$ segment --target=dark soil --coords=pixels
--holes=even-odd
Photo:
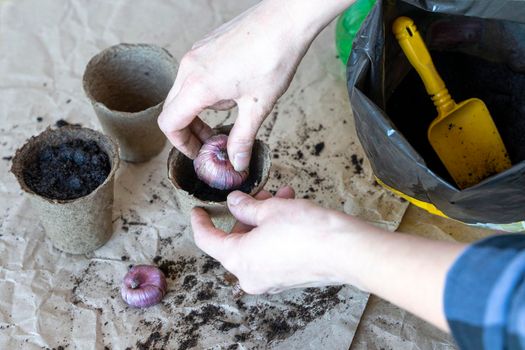
[[[242,318],[237,317],[238,313],[216,304],[221,301],[217,299],[216,291],[230,284],[223,279],[223,270],[219,271],[221,264],[216,264],[215,260],[191,257],[180,257],[176,261],[165,260],[159,255],[153,259],[155,263],[163,267],[169,274],[170,283],[178,281],[182,286],[181,295],[169,294],[163,301],[163,306],[171,310],[180,310],[181,304],[186,300],[188,307],[181,316],[176,317],[173,325],[167,326],[163,320],[154,317],[150,318],[143,314],[147,319],[141,319],[135,331],[143,336],[134,341],[133,349],[154,350],[166,349],[185,350],[199,348],[199,340],[210,332],[213,334],[228,333],[231,343],[224,348],[243,348],[236,343],[243,343],[249,340],[268,343],[283,340],[306,326],[347,300],[339,298],[339,293],[343,287],[339,286],[320,288],[306,288],[296,298],[285,300],[279,305],[270,305],[264,302],[249,301],[249,306],[240,299],[235,301]],[[119,298],[119,288],[115,288],[117,282],[113,280],[103,280],[97,273],[97,262],[92,261],[79,276],[73,278],[72,302],[76,305],[88,306],[85,294],[106,289],[111,291],[108,296],[112,299]],[[218,276],[217,281],[198,281],[195,274],[204,270],[205,265],[210,276]],[[100,314],[109,312],[110,305],[96,309]],[[102,325],[107,326],[107,321]]]
[[[205,256],[204,259],[204,264],[203,264],[201,269],[201,273],[207,273],[211,270],[213,270],[219,268],[221,265],[221,263],[213,258],[209,256]]]
[[[237,306],[247,314],[246,323],[253,325],[258,325],[259,328],[263,327],[268,342],[279,339],[283,339],[287,337],[298,330],[303,329],[307,324],[320,317],[343,301],[339,298],[338,293],[344,287],[340,286],[322,288],[305,288],[301,299],[296,301],[285,301],[285,309],[278,309],[273,306],[262,307],[262,305],[246,307],[241,300],[237,300]]]
[[[209,300],[217,296],[217,294],[215,290],[214,291],[214,286],[213,282],[206,282],[203,286],[203,288],[198,291],[196,297],[197,301],[204,301]]]
[[[525,147],[521,147],[525,141],[525,73],[517,73],[504,64],[489,61],[462,53],[432,51],[432,55],[434,62],[446,85],[452,97],[458,102],[474,97],[481,99],[486,104],[507,148],[511,160],[514,164],[525,159]],[[408,141],[425,160],[429,168],[441,176],[451,181],[446,170],[431,147],[427,139],[427,130],[437,113],[419,77],[413,69],[401,82],[389,98],[387,105],[387,113],[397,127]]]
[[[189,269],[196,265],[197,259],[193,257],[186,258],[181,256],[178,260],[172,261],[174,260],[164,260],[160,257],[158,260],[156,256],[153,261],[157,264],[159,268],[164,274],[166,278],[174,280],[178,278],[183,274]]]
[[[202,200],[217,202],[225,201],[228,195],[233,190],[221,190],[213,188],[203,182],[195,177],[194,181],[192,182],[192,186],[185,188],[189,193],[198,198]],[[250,178],[242,185],[236,189],[246,193],[250,193],[252,189],[256,186],[257,182],[253,180],[253,176],[250,180]]]
[[[211,187],[196,177],[192,159],[185,157],[175,165],[177,168],[177,181],[181,187],[190,194],[202,200],[208,201],[219,202],[225,201],[229,193],[234,190],[220,190]],[[246,193],[250,193],[254,187],[258,185],[262,179],[262,169],[259,168],[258,162],[252,159],[249,169],[249,174],[247,179],[240,187],[235,189]],[[257,152],[254,145],[254,150],[253,155]]]
[[[196,257],[180,257],[175,260],[168,260],[159,255],[152,260],[163,270],[170,283],[181,283],[180,295],[171,295],[165,298],[163,305],[169,309],[178,310],[184,304],[191,306],[184,315],[176,320],[174,327],[165,329],[161,320],[157,320],[151,323],[142,320],[141,330],[148,329],[148,336],[135,344],[138,349],[163,349],[170,348],[181,350],[199,348],[199,339],[210,332],[213,334],[228,333],[232,343],[243,343],[249,340],[270,342],[283,340],[305,327],[311,322],[321,317],[334,308],[347,301],[339,297],[339,293],[343,287],[339,286],[320,288],[306,288],[295,298],[282,301],[282,305],[274,305],[251,300],[246,305],[242,298],[234,300],[240,312],[238,313],[219,305],[218,292],[221,288],[230,288],[236,282],[236,278],[224,270],[218,261],[208,256]],[[215,276],[216,280],[203,281],[197,278],[197,274],[207,274],[208,278]],[[172,344],[176,340],[178,346]],[[236,344],[231,344],[232,350]],[[243,315],[239,320],[238,314]]]
[[[136,345],[136,349],[141,350],[164,349],[171,336],[170,332],[164,335],[160,333],[161,327],[161,323],[154,325],[151,333],[150,333],[149,337],[142,341],[137,341]],[[144,326],[148,327],[152,325],[150,322],[142,320],[141,323]]]
[[[183,281],[183,285],[182,285],[185,290],[190,290],[197,284],[197,280],[195,275],[186,275]]]
[[[67,121],[63,119],[60,119],[56,121],[55,125],[60,128],[60,127],[69,126],[79,127],[82,125],[79,123],[70,123]]]
[[[152,349],[154,345],[155,346],[159,345],[161,342],[164,346],[168,339],[169,341],[169,336],[164,335],[164,336],[159,333],[159,331],[156,331],[150,334],[150,335],[144,342],[138,341],[136,345],[138,350],[147,350]]]
[[[319,143],[317,143],[314,147],[313,154],[317,156],[319,156],[323,149],[324,149],[325,145],[324,141]]]
[[[364,159],[363,158],[359,158],[356,154],[352,154],[351,157],[351,162],[354,168],[354,174],[361,174],[363,171],[363,167],[362,167]]]
[[[42,149],[33,162],[24,170],[24,181],[31,190],[38,194],[51,199],[69,200],[81,197],[90,193],[106,180],[111,168],[108,156],[94,141],[75,140],[55,146],[48,146]]]
[[[214,305],[208,304],[199,309],[191,311],[188,315],[184,316],[183,320],[187,327],[187,328],[179,339],[180,343],[178,350],[184,350],[193,348],[198,344],[199,330],[201,326],[212,323],[214,320],[218,320],[225,315],[224,311],[220,308]]]

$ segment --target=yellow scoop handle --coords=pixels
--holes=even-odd
[[[393,32],[408,60],[418,73],[424,84],[427,92],[431,96],[438,113],[438,120],[445,116],[454,109],[456,105],[454,101],[451,97],[443,81],[437,71],[425,44],[412,19],[405,17],[399,17],[394,21],[393,28]]]

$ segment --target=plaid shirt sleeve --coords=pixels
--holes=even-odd
[[[525,235],[519,234],[493,236],[478,242],[468,247],[455,262],[449,271],[446,280],[444,300],[445,313],[452,333],[457,343],[461,349],[488,349],[492,350],[505,349],[525,349]]]

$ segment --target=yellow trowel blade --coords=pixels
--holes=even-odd
[[[503,142],[486,106],[481,100],[473,98],[458,104],[454,110],[445,117],[433,122],[428,131],[428,139],[441,160],[459,187],[463,189],[475,185],[487,177],[502,172],[512,166]]]

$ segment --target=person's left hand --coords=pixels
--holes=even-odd
[[[345,265],[339,256],[347,256],[349,249],[340,249],[346,242],[348,229],[360,229],[364,223],[337,211],[322,208],[309,201],[301,199],[292,199],[295,193],[291,187],[284,187],[272,198],[268,192],[262,192],[254,198],[239,191],[232,192],[228,197],[228,205],[231,212],[239,221],[229,234],[215,228],[206,211],[201,208],[194,208],[191,219],[196,244],[204,251],[219,261],[228,270],[236,276],[242,289],[249,294],[274,293],[291,288],[320,286],[343,283],[346,276],[341,275],[341,266]]]

